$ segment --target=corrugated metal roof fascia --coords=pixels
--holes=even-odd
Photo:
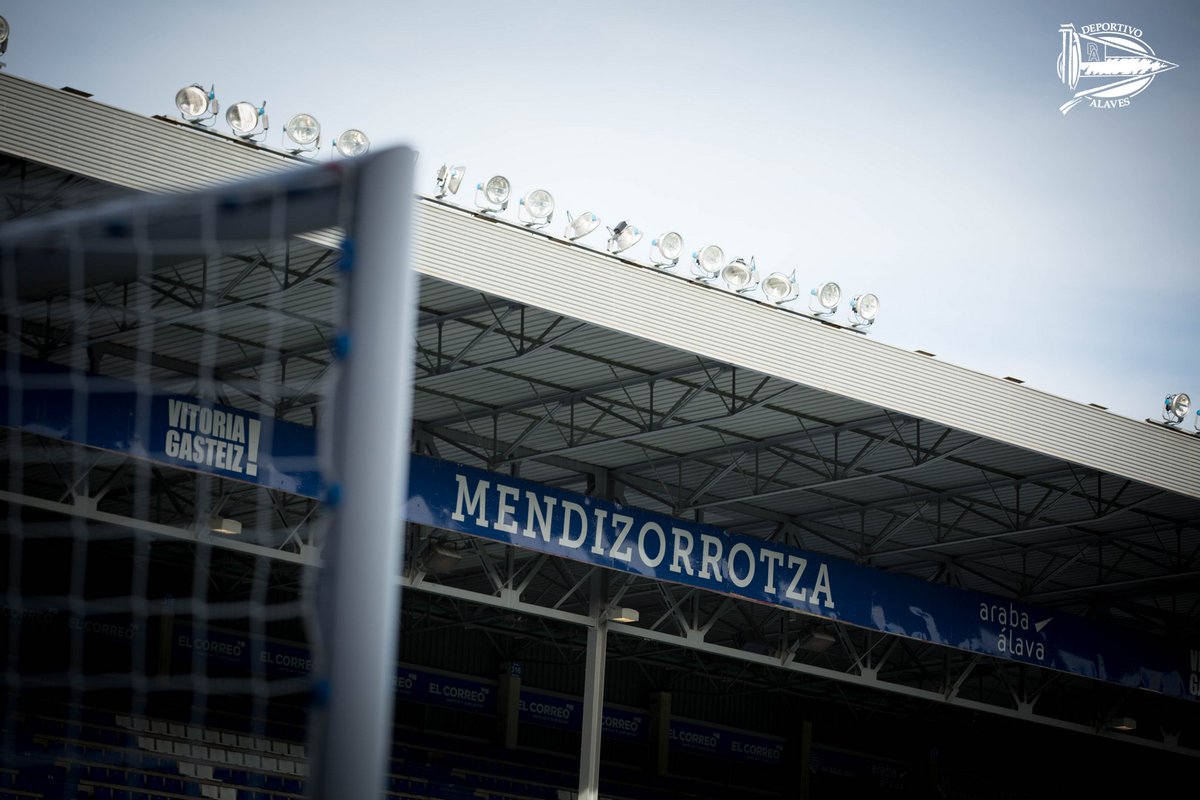
[[[133,189],[157,192],[175,192],[306,164],[303,160],[253,147],[217,134],[179,128],[174,124],[125,111],[0,72],[0,151],[82,176]]]
[[[1026,449],[1191,496],[1200,498],[1200,440],[890,346],[853,332],[822,325],[778,309],[648,268],[640,268],[583,247],[568,246],[437,203],[417,203],[414,250],[416,267],[424,274],[642,338],[888,409],[917,416]]]

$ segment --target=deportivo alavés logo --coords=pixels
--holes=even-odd
[[[1058,75],[1064,85],[1074,92],[1074,96],[1059,108],[1064,115],[1072,108],[1086,101],[1091,108],[1107,109],[1120,108],[1130,105],[1132,97],[1147,89],[1155,77],[1178,66],[1155,55],[1154,51],[1143,39],[1142,30],[1126,24],[1105,22],[1085,25],[1077,32],[1073,23],[1063,24],[1060,28],[1062,47],[1057,64]]]

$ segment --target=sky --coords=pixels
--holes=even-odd
[[[1014,376],[1033,388],[1138,419],[1159,418],[1165,394],[1183,391],[1200,401],[1200,258],[1196,250],[1200,198],[1200,3],[1178,2],[754,2],[351,2],[0,0],[11,30],[5,70],[36,82],[90,91],[97,101],[145,115],[174,115],[175,90],[192,82],[213,85],[224,108],[240,100],[267,101],[270,145],[282,146],[282,126],[293,113],[310,112],[322,123],[325,159],[333,136],[350,126],[367,132],[374,148],[406,143],[420,151],[417,191],[432,195],[434,171],[443,161],[467,166],[464,188],[454,200],[470,208],[474,183],[499,172],[510,179],[515,197],[540,187],[554,194],[557,209],[551,232],[562,233],[567,212],[594,211],[608,226],[625,219],[650,234],[629,255],[644,261],[652,233],[676,229],[690,251],[714,242],[730,257],[755,257],[761,273],[796,271],[803,291],[827,279],[840,283],[844,297],[871,290],[881,299],[872,338],[997,377]],[[1073,95],[1056,74],[1061,24],[1128,23],[1162,59],[1178,64],[1120,109],[1058,108]],[[584,241],[603,247],[600,232]]]

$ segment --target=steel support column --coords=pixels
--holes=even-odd
[[[599,794],[598,775],[600,756],[608,624],[603,612],[599,581],[594,579],[592,601],[592,624],[588,625],[585,682],[582,717],[582,736],[580,758],[578,800],[598,800]]]

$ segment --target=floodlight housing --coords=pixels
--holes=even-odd
[[[606,245],[608,251],[615,254],[623,252],[639,242],[643,235],[641,230],[635,226],[629,224],[624,220],[609,229],[610,237]]]
[[[567,239],[573,241],[583,237],[595,230],[600,225],[600,220],[598,216],[591,212],[586,212],[573,217],[569,211],[567,213],[568,224],[563,235]]]
[[[213,532],[226,535],[240,535],[243,527],[240,521],[213,515],[210,519],[210,528]]]
[[[205,90],[198,84],[191,84],[180,89],[175,95],[175,103],[183,119],[198,125],[211,126],[215,124],[215,117],[219,111],[219,103],[215,97],[215,86]]]
[[[506,210],[511,192],[511,186],[507,178],[500,175],[496,175],[483,182],[476,185],[475,205],[484,213],[497,213]]]
[[[228,124],[238,137],[247,140],[261,141],[270,125],[265,109],[265,99],[258,107],[246,101],[241,101],[228,108],[225,116]]]
[[[1162,415],[1165,422],[1170,425],[1177,425],[1185,419],[1191,407],[1191,403],[1190,396],[1185,393],[1175,393],[1166,396],[1164,400],[1164,406]]]
[[[831,281],[825,281],[813,288],[810,293],[809,304],[810,311],[819,316],[836,314],[841,298],[841,290],[839,285]]]
[[[710,281],[717,278],[721,270],[726,264],[724,252],[719,246],[710,244],[692,253],[693,265],[692,271],[695,276],[704,281]]]
[[[370,141],[366,134],[358,129],[351,128],[342,132],[335,141],[335,148],[340,155],[345,158],[352,158],[364,155],[369,151]]]
[[[439,167],[436,176],[437,191],[435,197],[440,199],[449,194],[456,194],[465,175],[465,166],[452,166],[444,164]]]
[[[853,327],[868,327],[874,323],[879,309],[879,299],[874,293],[862,293],[853,297],[850,302],[850,307],[848,319]]]
[[[517,214],[518,220],[527,227],[534,228],[542,228],[549,224],[552,219],[555,206],[553,197],[549,192],[543,189],[533,189],[519,200]]]
[[[764,295],[768,301],[778,305],[791,301],[798,296],[798,287],[795,270],[789,276],[779,272],[772,273],[762,280],[760,286]]]
[[[314,116],[306,113],[300,113],[291,117],[285,125],[284,132],[287,138],[296,146],[290,149],[293,154],[316,151],[319,147],[320,131],[320,124]]]
[[[608,607],[603,610],[603,620],[628,624],[639,622],[640,614],[637,609],[622,607]]]
[[[4,54],[7,49],[10,32],[10,27],[6,19],[2,16],[0,16],[0,54]]]
[[[832,633],[819,629],[813,629],[800,639],[799,644],[800,649],[814,653],[821,653],[827,650],[836,642],[836,638]]]
[[[759,276],[754,259],[752,256],[748,264],[743,258],[737,258],[725,265],[720,272],[720,276],[728,288],[743,294],[755,290],[759,284]]]
[[[463,557],[461,552],[448,543],[441,541],[435,541],[427,548],[421,561],[424,569],[427,573],[436,575],[451,572],[460,565]]]
[[[677,264],[684,249],[684,242],[682,237],[678,232],[670,231],[662,234],[651,241],[651,260],[655,265],[663,267],[673,267]]]

